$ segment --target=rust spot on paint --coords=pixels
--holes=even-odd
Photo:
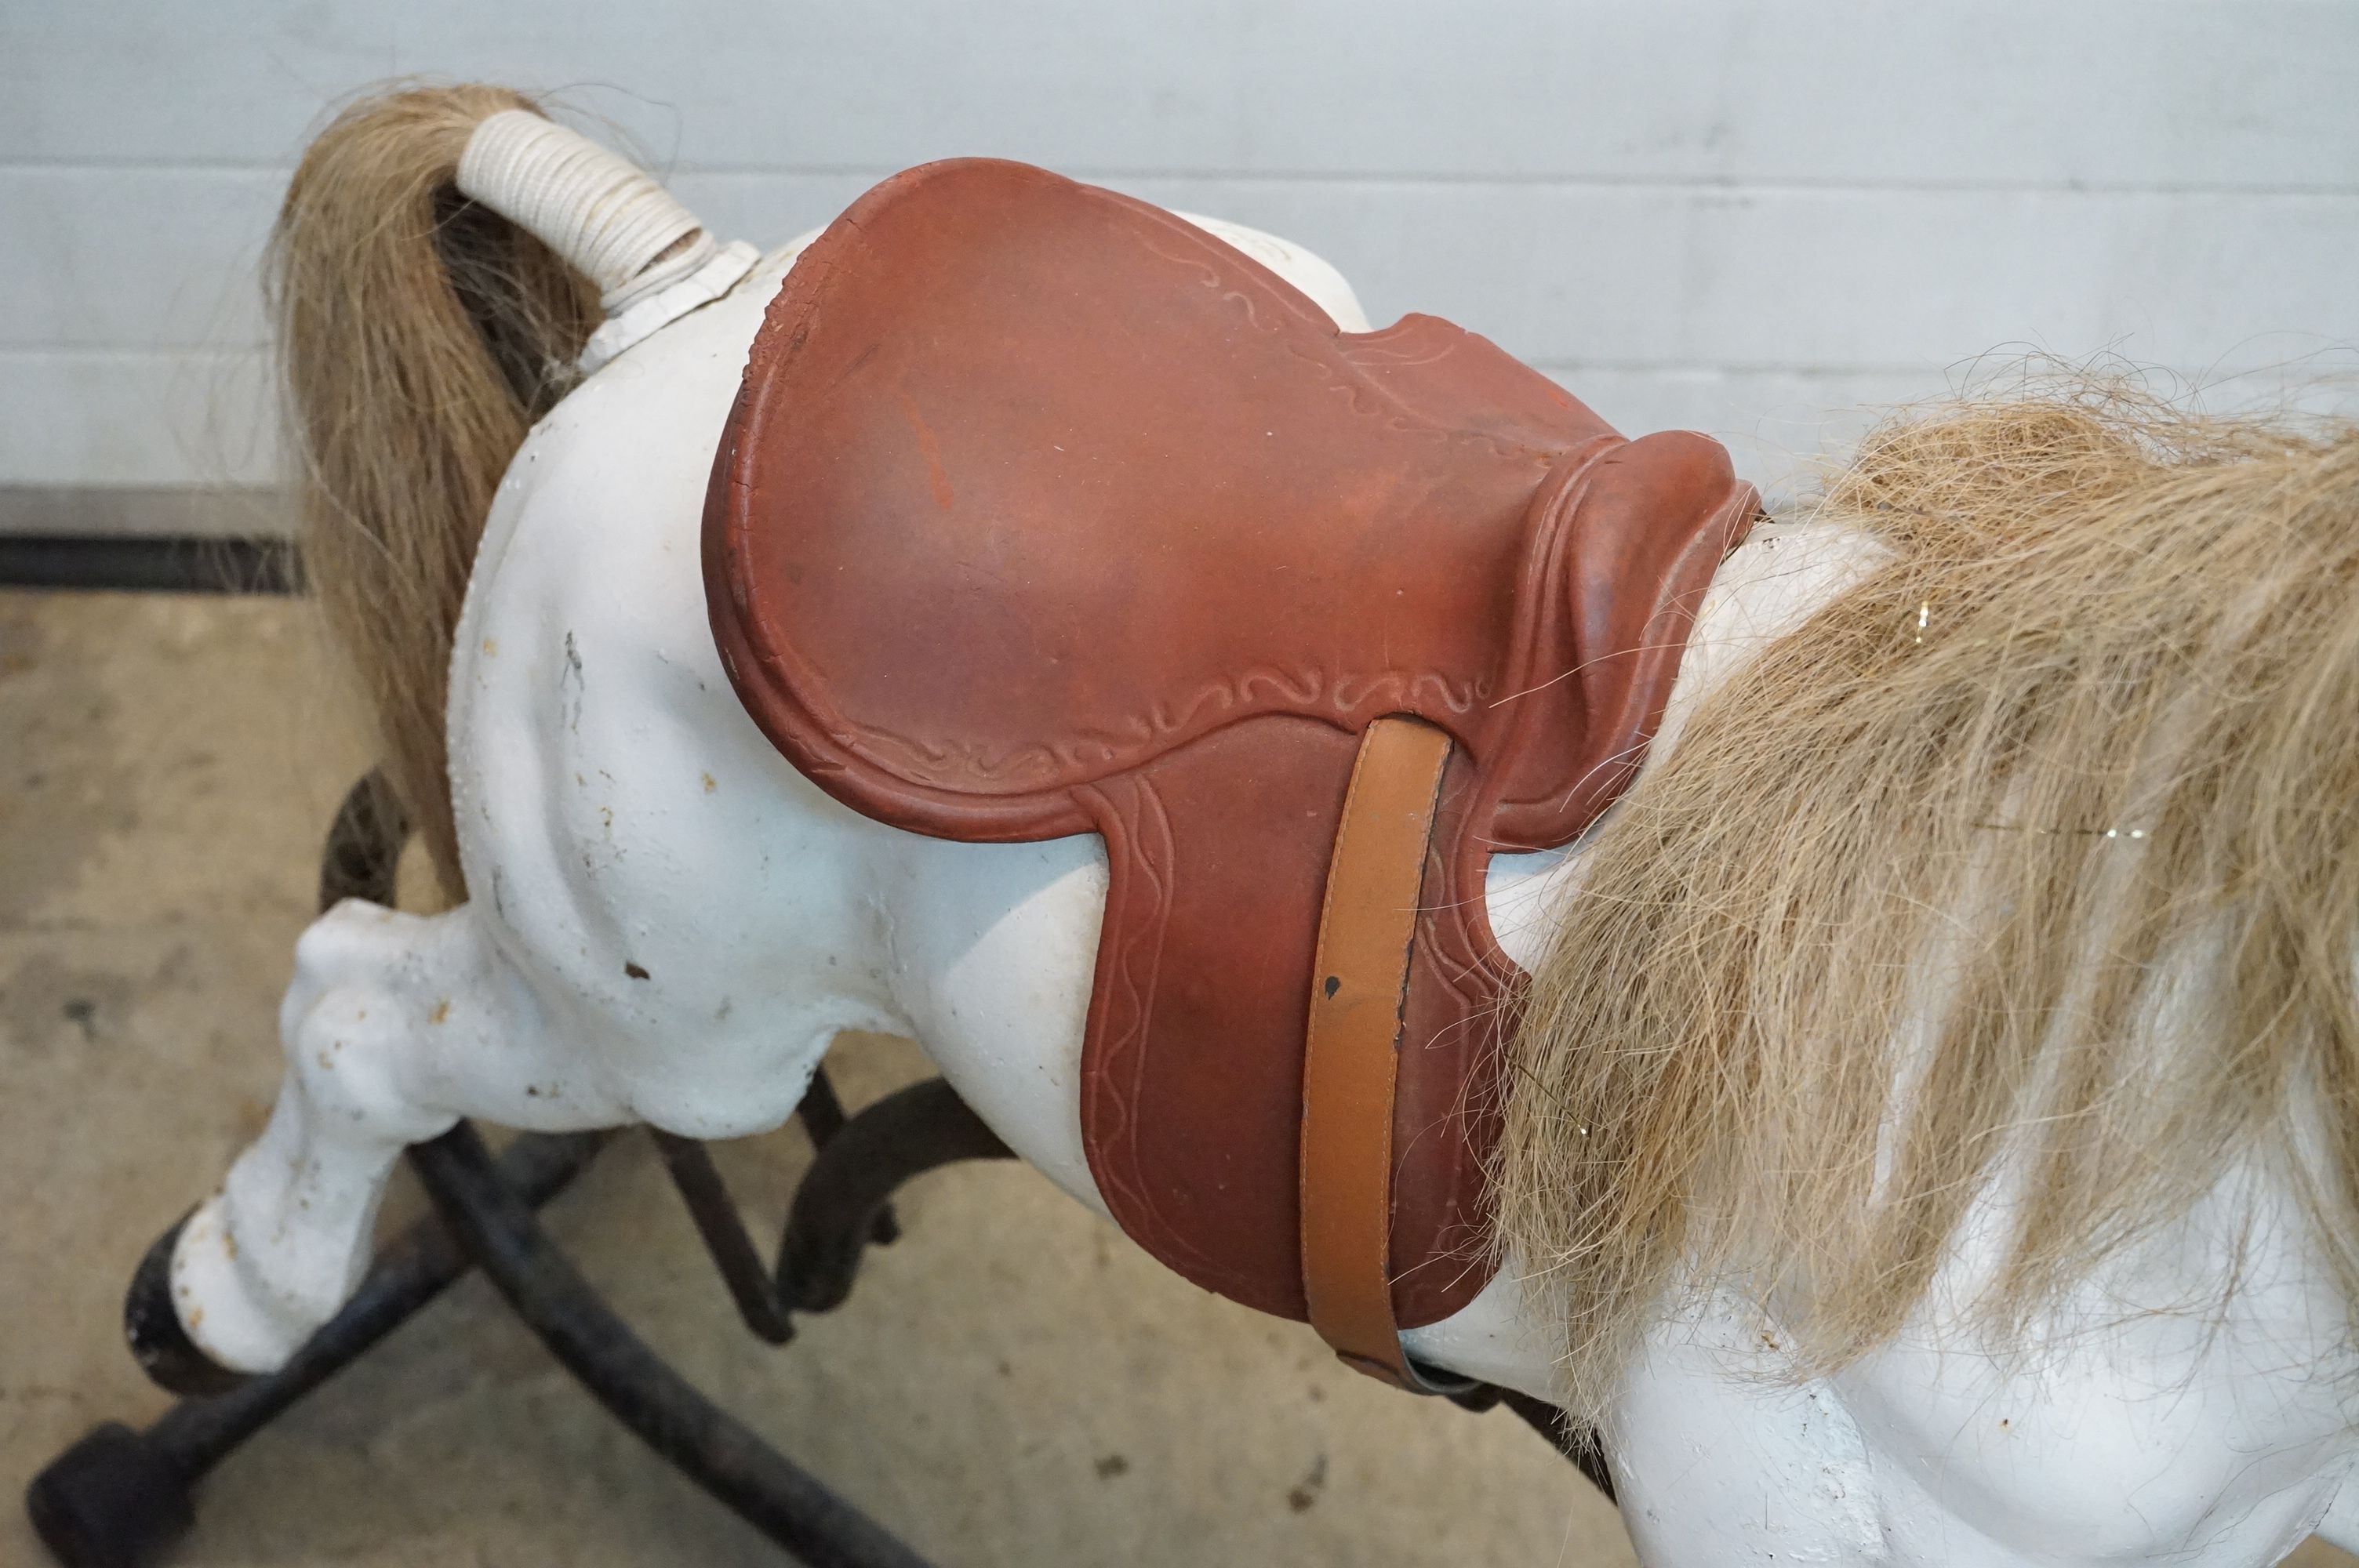
[[[635,961],[627,961],[624,967],[625,975],[634,980],[645,980],[650,978],[649,971]]]
[[[448,998],[439,1001],[429,1016],[429,1022],[439,1025],[446,1022],[451,1011],[451,1004]]]

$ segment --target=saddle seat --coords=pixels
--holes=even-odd
[[[1399,1325],[1431,1323],[1464,1306],[1491,1273],[1485,1181],[1518,982],[1484,922],[1484,871],[1491,854],[1565,845],[1633,776],[1666,699],[1697,601],[1758,505],[1715,443],[1684,432],[1625,441],[1580,402],[1479,337],[1425,315],[1352,336],[1264,266],[1185,222],[1137,201],[1014,163],[961,159],[905,171],[867,192],[803,254],[767,311],[717,455],[703,532],[712,625],[746,711],[800,771],[850,808],[910,831],[977,842],[1102,834],[1111,871],[1082,1057],[1082,1128],[1093,1177],[1119,1223],[1151,1253],[1195,1282],[1267,1313],[1306,1316],[1300,1178],[1305,1039],[1330,863],[1364,733],[1378,719],[1419,720],[1448,738],[1399,1019],[1386,1270]]]

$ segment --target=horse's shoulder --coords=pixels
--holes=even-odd
[[[1965,1527],[2029,1563],[2090,1558],[2234,1563],[2267,1560],[2316,1525],[2353,1462],[2359,1365],[2324,1263],[2288,1195],[2231,1179],[2190,1215],[2111,1258],[2012,1345],[1995,1347],[1957,1307],[1993,1281],[1996,1252],[1963,1243],[1910,1331],[1830,1380],[1872,1454],[1882,1488],[1919,1495],[1928,1508],[1897,1509]]]

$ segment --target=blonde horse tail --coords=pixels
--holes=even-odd
[[[464,897],[447,767],[444,708],[453,637],[486,514],[500,480],[530,427],[573,384],[584,349],[600,322],[710,258],[712,243],[689,213],[636,168],[551,122],[527,95],[490,85],[400,87],[350,106],[310,145],[295,175],[271,238],[266,284],[276,321],[309,583],[375,719],[383,767],[451,895]]]

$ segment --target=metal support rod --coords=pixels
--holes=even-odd
[[[619,1420],[670,1463],[775,1541],[815,1568],[924,1568],[924,1560],[699,1393],[631,1333],[541,1232],[527,1205],[499,1182],[477,1134],[464,1122],[439,1139],[412,1148],[408,1156],[443,1217],[492,1281],[557,1359]]]
[[[796,1190],[779,1260],[780,1292],[794,1310],[821,1313],[837,1307],[848,1294],[865,1245],[895,1189],[919,1174],[967,1159],[1013,1159],[1012,1152],[941,1078],[933,1078],[903,1088],[864,1108],[815,1159]]]
[[[823,1150],[847,1123],[848,1117],[823,1065],[816,1072],[796,1112],[816,1151]],[[870,1238],[875,1245],[890,1245],[899,1238],[898,1221],[889,1206],[878,1213]]]
[[[658,1152],[745,1325],[755,1336],[775,1346],[788,1343],[795,1335],[790,1314],[799,1304],[787,1271],[787,1259],[793,1253],[794,1217],[791,1207],[775,1272],[765,1266],[705,1143],[649,1127]],[[814,1170],[828,1160],[828,1149],[847,1126],[870,1117],[848,1118],[823,1066],[817,1069],[797,1111],[815,1151]],[[886,1204],[862,1217],[860,1234],[830,1243],[855,1267],[864,1244],[888,1245],[900,1235],[892,1209]]]
[[[774,1277],[765,1267],[704,1143],[650,1128],[657,1149],[747,1328],[758,1337],[773,1345],[787,1344],[795,1332],[788,1304],[782,1300]]]

